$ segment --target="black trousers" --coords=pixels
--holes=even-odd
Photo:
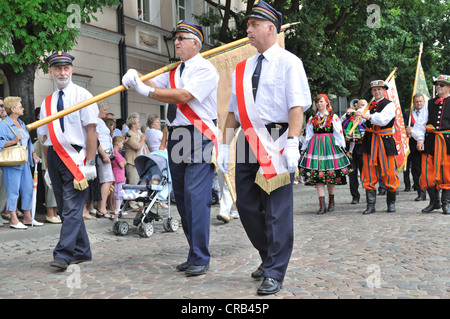
[[[268,194],[255,183],[255,178],[260,166],[258,162],[254,162],[255,157],[246,140],[242,141],[245,137],[242,130],[237,142],[236,157],[235,179],[237,198],[236,204],[241,221],[248,237],[253,245],[258,251],[262,261],[263,276],[272,278],[283,282],[293,248],[293,188],[292,186],[294,174],[291,174],[291,183],[275,190]]]
[[[54,258],[62,258],[68,263],[75,259],[92,259],[90,245],[83,218],[83,210],[87,197],[87,189],[80,191],[73,188],[74,176],[59,157],[51,146],[48,151],[48,169],[50,178],[52,182],[52,187],[55,197],[57,203],[58,211],[62,221],[62,225],[60,233],[60,239],[53,252]]]

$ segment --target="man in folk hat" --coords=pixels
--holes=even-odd
[[[301,60],[277,44],[277,33],[281,31],[282,15],[263,1],[255,1],[252,11],[247,17],[247,31],[250,42],[258,51],[256,55],[238,64],[232,78],[232,88],[229,109],[223,134],[223,143],[220,147],[218,162],[222,172],[228,172],[229,145],[237,128],[242,125],[241,133],[238,137],[236,149],[236,164],[235,173],[238,211],[245,230],[252,244],[258,251],[262,261],[258,269],[250,275],[256,279],[264,279],[256,293],[263,295],[274,294],[281,289],[293,247],[293,178],[299,162],[299,138],[303,121],[303,114],[312,104],[307,78]]]
[[[97,145],[97,137],[96,130],[98,114],[98,107],[95,103],[38,128],[38,135],[44,135],[43,147],[47,170],[45,177],[52,186],[62,223],[59,241],[53,252],[54,259],[49,266],[65,269],[71,263],[77,263],[91,260],[92,256],[89,241],[82,216],[84,203],[87,195],[88,180],[96,179],[95,157]],[[44,118],[92,97],[88,91],[72,82],[73,64],[74,57],[66,52],[58,51],[48,57],[47,61],[49,68],[49,73],[57,89],[42,102],[40,118]]]
[[[420,178],[420,184],[422,188],[426,189],[430,197],[430,205],[422,211],[428,213],[435,209],[439,209],[440,207],[438,192],[442,188],[442,209],[444,214],[450,214],[450,110],[450,75],[441,75],[432,82],[436,87],[437,97],[429,100],[421,115],[417,120],[411,134],[417,141],[417,150],[423,151],[422,158],[422,170]]]
[[[139,79],[140,75],[136,70],[131,69],[123,76],[122,83],[128,88],[133,88],[140,94],[169,104],[167,109],[168,143],[167,147],[169,160],[169,164],[177,207],[182,221],[183,229],[190,247],[187,260],[176,267],[180,271],[184,271],[187,276],[195,276],[205,274],[209,266],[210,260],[209,244],[210,224],[210,211],[212,200],[212,186],[214,171],[214,166],[212,162],[212,152],[217,146],[217,103],[216,99],[219,76],[217,71],[211,63],[199,54],[204,39],[203,26],[186,21],[180,21],[175,30],[174,42],[176,54],[181,58],[181,63],[176,69],[158,76],[144,83]]]
[[[389,86],[383,80],[377,80],[370,83],[371,90],[374,100],[365,114],[362,110],[357,111],[356,116],[361,117],[365,120],[366,128],[365,134],[363,140],[363,168],[361,178],[363,186],[366,190],[366,195],[367,207],[363,214],[370,214],[375,212],[376,194],[376,183],[381,181],[387,190],[387,212],[395,212],[396,191],[400,183],[396,169],[396,160],[397,150],[395,141],[393,135],[393,130],[395,119],[395,104],[391,101],[385,98],[384,95]]]

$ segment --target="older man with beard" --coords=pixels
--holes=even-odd
[[[61,216],[62,224],[59,241],[53,252],[54,259],[49,266],[65,269],[71,263],[78,263],[92,259],[91,250],[82,215],[84,203],[87,195],[86,189],[88,185],[87,181],[96,178],[95,156],[97,145],[97,135],[96,130],[98,114],[98,108],[96,103],[53,121],[39,128],[38,134],[44,135],[44,158],[48,168],[45,178],[51,181],[59,212]],[[57,89],[44,100],[41,106],[41,119],[92,97],[88,91],[72,82],[71,78],[73,71],[73,56],[62,51],[58,51],[47,58],[47,62],[49,66],[49,73]]]

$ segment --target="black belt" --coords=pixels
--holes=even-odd
[[[71,144],[72,147],[79,153],[83,147],[76,145]],[[53,146],[49,146],[49,150],[50,149],[54,150],[54,147]]]
[[[171,126],[167,125],[168,131],[169,132],[171,133],[172,132],[176,129],[177,129],[181,128],[190,130],[194,129],[194,125],[178,126]],[[215,120],[212,120],[215,125],[217,126],[217,119],[213,119]]]

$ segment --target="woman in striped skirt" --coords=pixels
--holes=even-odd
[[[318,193],[320,208],[317,214],[324,214],[327,210],[325,203],[325,184],[327,187],[329,198],[328,211],[334,211],[334,203],[335,185],[346,185],[346,175],[348,175],[351,166],[350,161],[345,152],[345,140],[340,120],[338,116],[333,114],[331,105],[326,94],[318,94],[315,99],[315,104],[317,108],[317,114],[310,118],[306,127],[306,138],[302,148],[302,155],[299,165],[299,173],[305,178],[305,185],[316,185]]]

